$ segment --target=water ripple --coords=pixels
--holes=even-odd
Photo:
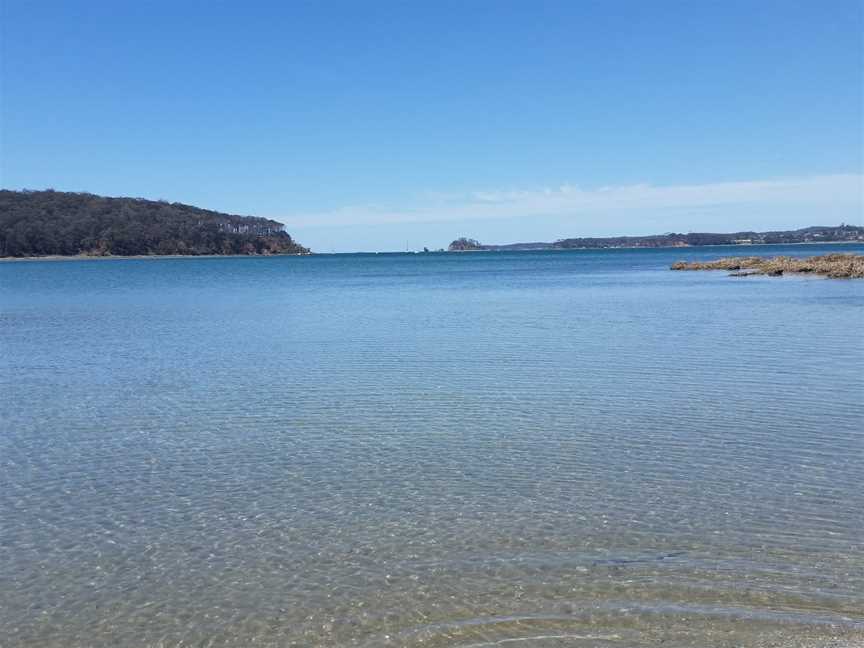
[[[718,275],[669,273],[670,252],[241,259],[0,265],[0,647],[294,646],[771,646],[864,646],[864,283],[789,279],[741,282]]]

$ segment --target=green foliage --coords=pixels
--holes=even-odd
[[[703,246],[708,245],[730,245],[743,242],[755,244],[783,244],[811,242],[827,242],[864,240],[864,228],[842,224],[838,226],[817,226],[791,231],[716,233],[696,233],[680,234],[672,233],[660,235],[636,237],[584,238],[563,239],[554,243],[552,247],[565,249],[572,248],[643,247]]]
[[[298,244],[283,229],[283,224],[268,219],[231,215],[180,204],[134,198],[112,198],[83,193],[44,191],[16,191],[0,190],[0,256],[87,255],[147,255],[302,254],[310,251]]]
[[[484,248],[478,240],[462,237],[455,240],[449,245],[449,251],[480,250]]]

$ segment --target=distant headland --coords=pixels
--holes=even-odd
[[[453,241],[448,248],[450,252],[475,251],[503,251],[571,249],[642,248],[683,247],[715,245],[791,244],[800,243],[864,242],[864,227],[842,224],[838,226],[814,226],[796,230],[759,232],[749,231],[730,233],[690,233],[686,234],[672,233],[644,236],[627,236],[596,238],[570,238],[558,240],[554,242],[517,243],[502,245],[485,245],[474,239],[460,238]]]
[[[0,257],[72,257],[246,255],[309,254],[310,250],[295,242],[280,223],[269,219],[228,214],[199,208],[184,204],[125,197],[104,197],[92,194],[52,191],[20,191],[0,190]]]

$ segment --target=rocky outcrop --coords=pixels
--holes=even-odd
[[[781,256],[771,258],[761,257],[731,257],[705,262],[690,262],[678,261],[671,266],[671,270],[721,270],[734,271],[730,276],[748,276],[757,275],[780,276],[786,273],[807,273],[820,275],[832,278],[864,278],[864,255],[854,254],[829,254],[805,258],[797,258]]]

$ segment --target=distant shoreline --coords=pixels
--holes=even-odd
[[[720,233],[712,232],[671,233],[635,236],[630,235],[603,237],[575,237],[560,239],[553,242],[535,241],[500,244],[485,244],[473,238],[461,237],[454,240],[448,247],[448,251],[514,251],[558,249],[620,249],[643,248],[679,248],[721,246],[851,242],[864,242],[864,227],[842,223],[838,226],[826,226],[816,225],[794,230],[762,231],[744,231]]]
[[[494,245],[489,248],[458,250],[445,250],[449,254],[454,253],[497,252],[567,252],[576,250],[580,251],[617,250],[648,250],[667,249],[684,250],[719,247],[736,247],[745,248],[769,246],[820,245],[864,245],[864,240],[860,241],[811,241],[782,243],[746,243],[740,244],[730,243],[697,245],[641,246],[579,247],[520,248],[512,249],[490,249],[499,247]]]
[[[729,247],[742,248],[787,246],[840,245],[864,245],[864,241],[829,241],[823,242],[810,241],[791,243],[725,244],[716,244],[681,246],[664,246],[648,247],[644,246],[581,248],[546,248],[503,250],[487,249],[420,252],[416,251],[367,252],[363,251],[324,253],[248,254],[218,255],[111,255],[101,256],[79,255],[58,255],[11,257],[0,257],[0,263],[49,261],[53,262],[66,261],[151,260],[182,259],[260,258],[267,258],[361,254],[452,254],[494,252],[561,252],[584,251],[629,250],[688,250],[704,248]]]

